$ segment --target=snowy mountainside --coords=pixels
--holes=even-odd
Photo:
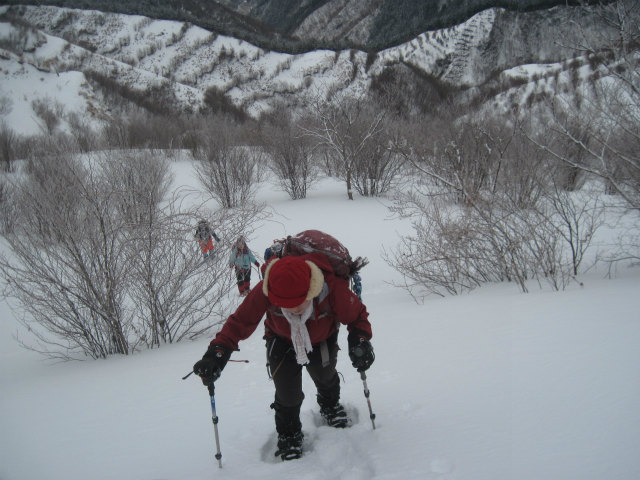
[[[416,67],[452,84],[475,84],[478,80],[469,57],[474,51],[487,42],[496,18],[496,10],[492,9],[477,14],[468,21],[453,28],[423,33],[413,40],[397,47],[380,52],[380,64],[388,65],[402,61]]]
[[[292,55],[266,51],[241,40],[214,34],[199,27],[172,21],[154,20],[145,17],[46,7],[25,7],[21,19],[37,29],[38,43],[32,42],[18,48],[0,50],[4,75],[15,68],[8,66],[16,63],[32,65],[42,72],[58,75],[70,71],[92,71],[108,77],[131,89],[143,91],[151,87],[165,86],[175,95],[175,107],[187,111],[197,111],[204,106],[203,98],[206,90],[213,87],[227,96],[238,106],[256,116],[277,99],[293,97],[300,99],[315,92],[316,88],[339,90],[347,89],[356,92],[364,88],[367,80],[363,67],[366,56],[363,52],[346,52],[316,51],[301,55]],[[5,20],[0,26],[0,37],[4,46],[19,35],[18,27]]]
[[[161,102],[175,111],[196,112],[207,108],[206,94],[221,95],[255,118],[279,102],[291,106],[304,106],[319,95],[329,98],[337,91],[354,97],[369,90],[373,81],[387,71],[404,66],[410,66],[409,75],[427,76],[454,87],[480,85],[496,71],[518,66],[509,59],[518,57],[515,46],[510,58],[491,43],[499,30],[513,32],[519,28],[504,26],[505,18],[517,18],[500,9],[490,9],[479,13],[464,23],[451,28],[424,33],[409,42],[374,54],[356,50],[333,51],[318,50],[296,55],[265,50],[247,42],[215,33],[188,23],[152,19],[148,17],[44,6],[0,7],[0,96],[11,98],[14,109],[29,108],[19,104],[44,95],[56,97],[56,88],[38,88],[25,92],[24,83],[36,70],[43,87],[50,82],[54,85],[74,72],[102,79],[142,95],[153,89],[161,94]],[[83,86],[84,109],[94,120],[109,115],[108,107],[102,105],[90,81]],[[567,10],[558,9],[544,16],[538,27],[529,24],[527,32],[537,31],[536,39],[543,37],[544,23],[557,24]],[[539,48],[550,56],[552,36]],[[37,126],[20,126],[28,132],[37,130]],[[5,123],[11,124],[10,115],[4,108]],[[517,43],[517,35],[511,35],[511,41]],[[561,57],[559,49],[554,55]]]
[[[301,22],[293,32],[293,36],[300,38],[313,38],[329,42],[337,38],[347,39],[356,44],[365,45],[370,36],[370,32],[375,22],[375,15],[379,10],[381,0],[363,0],[356,2],[345,0],[333,0],[324,4]]]

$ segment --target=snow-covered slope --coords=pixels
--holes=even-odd
[[[337,91],[354,97],[369,89],[373,79],[397,65],[409,65],[416,72],[453,86],[472,86],[481,84],[498,70],[516,66],[519,50],[526,52],[528,64],[532,59],[528,51],[535,47],[545,53],[540,62],[562,59],[566,53],[553,38],[553,32],[564,35],[566,44],[570,43],[566,32],[557,27],[568,12],[561,9],[554,10],[527,26],[526,34],[515,24],[523,20],[498,9],[486,10],[453,28],[424,33],[407,43],[374,54],[356,50],[342,51],[319,50],[297,55],[267,51],[246,42],[214,33],[187,23],[151,19],[146,17],[42,6],[0,7],[0,96],[11,100],[11,107],[18,110],[30,108],[30,102],[39,97],[49,96],[55,99],[59,83],[71,78],[81,82],[80,73],[91,74],[133,92],[144,93],[154,89],[164,92],[162,102],[178,111],[193,112],[206,107],[205,93],[212,89],[232,100],[235,105],[253,116],[269,110],[277,101],[292,106],[304,106],[319,96],[326,98]],[[108,107],[103,106],[91,82],[85,82],[77,105],[64,105],[67,111],[73,110],[96,119],[109,115]],[[495,39],[506,40],[495,32],[503,32],[509,27],[509,56],[496,50]],[[20,132],[31,133],[39,129],[36,121],[19,127]],[[539,43],[534,47],[527,46],[524,36],[535,37]],[[35,89],[27,86],[37,77],[43,88]],[[6,116],[12,108],[4,108],[0,113]],[[12,125],[11,116],[4,121]]]
[[[328,179],[309,192],[309,199],[292,201],[266,181],[258,195],[274,209],[274,217],[260,226],[248,243],[258,254],[276,238],[308,228],[320,228],[338,237],[354,254],[367,256],[372,262],[362,271],[364,296],[373,326],[376,361],[366,375],[377,428],[372,427],[361,381],[346,357],[346,335],[342,332],[338,369],[343,373],[342,399],[356,422],[352,428],[339,431],[320,425],[312,381],[304,374],[305,400],[301,409],[307,454],[300,460],[283,463],[274,458],[273,386],[266,377],[262,325],[232,358],[248,359],[251,363],[229,363],[215,389],[223,469],[218,469],[208,393],[197,378],[181,379],[205,351],[209,338],[109,360],[51,364],[20,348],[10,336],[20,329],[5,302],[0,303],[0,479],[5,480],[202,480],[214,478],[232,480],[525,480],[635,480],[640,477],[640,409],[640,383],[638,378],[640,326],[639,268],[622,270],[611,280],[595,270],[559,293],[532,286],[530,294],[521,294],[514,284],[488,285],[462,297],[431,298],[418,305],[404,290],[390,285],[401,277],[381,259],[381,247],[392,248],[410,227],[407,222],[390,218],[383,199],[361,198],[346,201],[344,185]],[[177,183],[195,188],[190,162],[173,162]]]

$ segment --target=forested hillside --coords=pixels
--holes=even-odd
[[[304,1],[282,0],[221,0],[217,1],[195,0],[130,1],[122,0],[47,0],[35,2],[10,0],[6,4],[47,5],[108,12],[143,15],[150,18],[185,21],[209,30],[248,41],[260,47],[288,53],[298,53],[325,48],[339,50],[354,48],[367,51],[378,51],[404,43],[427,31],[451,27],[464,22],[481,11],[493,8],[503,8],[513,12],[542,11],[558,6],[578,5],[585,2],[557,0],[421,0],[308,0]]]

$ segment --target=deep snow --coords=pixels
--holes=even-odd
[[[275,215],[260,226],[248,244],[259,254],[276,238],[308,228],[319,228],[337,236],[356,255],[366,255],[372,262],[363,271],[363,296],[373,324],[376,361],[367,374],[377,429],[372,429],[361,380],[347,359],[345,331],[341,333],[339,367],[344,377],[342,399],[356,421],[351,429],[335,430],[320,424],[313,385],[305,373],[302,418],[307,454],[300,460],[284,463],[274,458],[273,388],[266,374],[261,326],[232,358],[248,359],[250,363],[229,363],[215,387],[223,467],[218,469],[208,393],[197,378],[181,379],[205,351],[209,338],[108,360],[52,364],[21,348],[11,337],[19,328],[5,302],[1,302],[0,360],[0,480],[159,480],[250,479],[304,480],[327,479],[355,480],[412,479],[465,480],[602,479],[633,480],[640,478],[640,314],[640,268],[620,269],[612,280],[595,270],[559,293],[535,286],[526,295],[510,284],[488,285],[462,297],[428,298],[420,305],[405,291],[388,283],[401,277],[380,258],[381,247],[394,247],[398,235],[409,231],[409,223],[389,216],[385,200],[364,198],[348,201],[343,184],[326,179],[311,191],[307,200],[292,201],[266,183],[258,195],[272,207]],[[193,184],[189,163],[176,162],[177,183]]]

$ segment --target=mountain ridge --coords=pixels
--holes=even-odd
[[[378,52],[404,43],[424,32],[451,27],[463,23],[481,11],[497,8],[518,12],[545,10],[558,6],[576,6],[580,1],[544,0],[425,0],[418,2],[407,0],[222,0],[215,1],[197,0],[130,1],[124,0],[52,0],[34,1],[8,0],[6,5],[43,5],[146,16],[150,18],[189,22],[202,28],[244,40],[262,48],[295,54],[321,49],[342,50],[353,48],[365,51]]]
[[[534,92],[546,88],[544,82],[507,72],[524,64],[556,64],[553,75],[573,67],[563,63],[575,56],[575,51],[557,43],[559,35],[570,45],[595,22],[572,7],[558,7],[544,11],[522,13],[498,9],[484,10],[464,23],[447,29],[425,32],[399,46],[376,52],[351,49],[339,51],[317,50],[301,54],[287,54],[261,48],[248,42],[203,29],[190,23],[153,19],[148,17],[46,6],[5,6],[0,10],[0,67],[5,88],[0,95],[18,104],[21,93],[11,93],[11,82],[30,65],[42,75],[80,74],[86,79],[85,97],[92,99],[87,109],[94,117],[109,116],[109,108],[101,104],[100,95],[116,96],[155,112],[192,113],[223,110],[237,115],[257,118],[282,104],[291,110],[302,109],[320,97],[330,100],[334,95],[356,97],[372,94],[398,112],[433,113],[443,101],[454,97],[467,103],[479,98],[491,99],[517,85],[531,84]],[[35,89],[32,95],[41,97],[45,92]]]

